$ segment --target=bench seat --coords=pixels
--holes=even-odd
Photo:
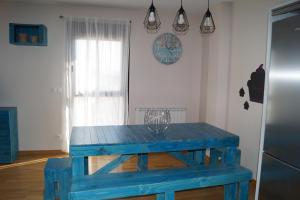
[[[248,185],[252,175],[251,171],[238,165],[233,165],[229,166],[222,166],[208,167],[171,169],[155,170],[140,172],[114,173],[108,174],[103,174],[100,176],[93,176],[73,177],[69,197],[70,200],[88,200],[111,199],[145,195],[154,194],[165,194],[165,197],[157,199],[174,199],[174,192],[177,191],[201,188],[213,186],[233,184],[240,183],[240,199],[246,200],[248,197]]]

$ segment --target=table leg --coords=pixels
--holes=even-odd
[[[163,193],[158,194],[156,196],[156,200],[165,200],[165,194]]]
[[[239,200],[248,200],[248,194],[249,186],[249,182],[242,182],[240,183],[239,196]]]
[[[189,160],[193,161],[195,156],[195,151],[188,151],[186,155],[186,158]]]
[[[227,200],[236,200],[237,198],[237,185],[239,185],[235,183],[233,184],[229,184],[224,186],[224,199]]]
[[[83,157],[72,157],[72,176],[84,176],[85,174],[85,158]]]
[[[148,170],[148,155],[146,154],[138,154],[138,161],[137,165],[138,171],[143,171]]]
[[[241,153],[240,150],[235,147],[230,147],[226,149],[224,155],[224,162],[227,164],[240,164],[240,157]]]
[[[84,173],[85,175],[89,175],[89,161],[88,157],[84,157]]]
[[[186,156],[188,160],[192,161],[196,161],[198,164],[203,165],[205,161],[205,149],[201,149],[203,150],[189,151],[188,150],[187,156]]]
[[[194,152],[194,160],[200,164],[201,164],[201,165],[205,163],[205,152],[206,152],[204,148],[203,150],[199,150]]]
[[[238,157],[237,156],[239,151],[236,147],[230,147],[225,150],[224,159],[224,163],[227,164],[236,164],[237,160],[240,160],[236,158]],[[224,186],[224,192],[225,200],[236,200],[237,198],[237,189],[238,184],[236,183],[232,183],[234,184],[229,184]]]
[[[156,200],[175,200],[175,192],[164,192],[166,193],[161,193],[156,195]]]

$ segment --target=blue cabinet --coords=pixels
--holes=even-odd
[[[17,108],[15,107],[0,107],[0,163],[11,163],[15,161],[17,156],[18,150],[18,128],[17,123]]]

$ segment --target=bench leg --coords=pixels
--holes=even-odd
[[[175,192],[168,192],[164,193],[158,194],[156,196],[156,200],[175,200]]]
[[[198,150],[200,151],[195,151],[194,154],[194,160],[200,164],[204,164],[205,162],[205,155],[206,151],[204,150]]]
[[[235,184],[229,184],[224,186],[224,200],[236,200],[237,198],[237,184],[233,183]]]
[[[194,160],[195,155],[195,151],[188,151],[186,155],[187,159],[190,160]]]
[[[59,194],[60,200],[68,200],[68,192],[70,191],[71,183],[71,178],[72,174],[71,173],[71,169],[69,173],[65,172],[60,178],[59,181],[60,184],[59,185]]]
[[[245,181],[247,182],[241,182],[239,188],[240,186],[239,191],[239,200],[248,200],[248,194],[249,190],[248,192],[249,188],[249,182]]]
[[[138,166],[138,171],[143,171],[148,170],[148,155],[146,154],[138,154],[138,164],[137,168]]]
[[[45,180],[45,182],[44,187],[45,185],[44,194],[44,200],[55,200],[55,185],[53,184],[54,183],[47,180]]]
[[[213,165],[217,165],[219,161],[219,157],[223,156],[222,155],[222,152],[217,149],[210,149],[210,164]]]

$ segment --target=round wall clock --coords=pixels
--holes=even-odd
[[[175,35],[171,33],[163,33],[156,38],[153,44],[153,52],[154,56],[160,63],[168,65],[175,63],[179,60],[182,54],[182,46],[180,41],[178,37]]]

